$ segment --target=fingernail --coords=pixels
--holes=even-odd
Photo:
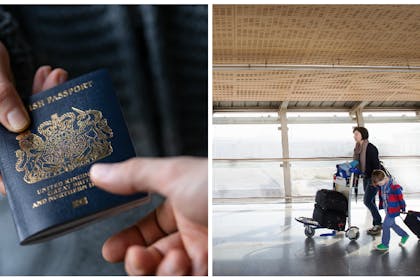
[[[24,131],[22,130],[26,129],[29,125],[29,120],[26,114],[19,108],[15,108],[7,114],[7,118],[10,125],[16,132]]]
[[[45,68],[43,70],[42,74],[43,78],[42,76],[43,80],[45,80],[47,78],[50,73],[52,69],[51,70],[51,66],[45,66]]]
[[[108,164],[102,164],[98,163],[93,165],[92,166],[90,170],[90,176],[94,179],[104,179],[110,174],[111,168]]]
[[[60,74],[58,79],[60,84],[65,82],[67,78],[68,74],[65,70],[62,74]]]

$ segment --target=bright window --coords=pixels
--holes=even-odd
[[[224,162],[215,161],[213,164],[213,198],[238,198],[261,197],[280,197],[284,196],[283,174],[283,170],[280,166],[280,162],[254,162],[246,161]]]
[[[366,126],[369,132],[369,141],[373,143],[378,148],[380,156],[420,156],[420,123],[367,123]]]
[[[213,145],[213,157],[215,158],[278,158],[282,157],[281,132],[278,129],[279,125],[273,124],[268,124],[240,125],[237,124],[233,125],[214,125],[213,136],[214,134]]]
[[[282,164],[282,149],[280,125],[279,120],[277,124],[221,124],[213,125],[213,159],[237,159],[230,161],[222,161],[214,160],[213,165],[213,194],[215,198],[276,197],[284,197],[284,180]],[[291,158],[307,158],[315,160],[291,160],[292,196],[313,196],[317,190],[324,188],[332,188],[333,175],[335,171],[335,165],[344,161],[342,157],[351,159],[355,144],[352,131],[356,124],[346,112],[300,113],[288,112],[289,153]],[[420,156],[420,123],[412,122],[399,122],[377,123],[374,119],[403,118],[407,117],[412,119],[414,115],[409,112],[364,112],[366,126],[370,135],[369,139],[378,149],[382,160],[403,187],[405,193],[420,192],[420,159],[416,158]],[[234,117],[239,118],[268,118],[272,120],[277,118],[276,113],[226,113],[215,116],[222,118]],[[407,158],[395,159],[383,159],[387,156],[399,156]],[[319,157],[330,157],[329,161],[315,159]],[[245,159],[274,159],[264,161]],[[359,193],[363,193],[363,187],[360,183]]]
[[[310,124],[288,124],[289,132],[289,147],[290,157],[306,158],[317,157],[343,157],[352,156],[355,143],[354,142],[352,130],[355,125],[350,123],[333,123],[321,124],[314,123]]]

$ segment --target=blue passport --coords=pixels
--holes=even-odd
[[[98,219],[118,213],[146,203],[151,198],[147,192],[128,196],[117,195],[106,192],[93,185],[89,178],[89,168],[96,162],[120,162],[135,156],[135,152],[107,70],[100,70],[82,76],[30,97],[27,106],[32,122],[28,130],[19,134],[11,133],[0,125],[0,166],[15,224],[21,245],[36,243],[56,237],[79,228]]]

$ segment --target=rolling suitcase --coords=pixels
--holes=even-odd
[[[404,222],[414,234],[416,234],[419,239],[420,239],[420,212],[410,211],[408,211],[406,216],[404,220]]]
[[[324,208],[317,204],[315,204],[315,207],[313,213],[313,220],[314,220],[318,222],[320,226],[335,230],[342,231],[345,229],[347,215],[345,213],[332,210],[328,210]]]
[[[315,202],[322,208],[326,210],[332,210],[340,212],[347,213],[348,208],[347,199],[342,193],[332,190],[323,189],[321,190],[320,190],[316,193]]]

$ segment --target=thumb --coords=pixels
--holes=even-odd
[[[169,158],[153,158],[149,159],[141,158],[133,158],[120,163],[108,164],[95,164],[91,167],[90,174],[90,178],[95,185],[107,191],[117,194],[127,195],[139,192],[153,192],[158,193],[166,197],[172,204],[174,208],[180,210],[184,215],[197,222],[207,225],[207,207],[208,203],[207,174],[207,158],[181,157],[171,157]]]
[[[6,48],[0,41],[0,123],[4,126],[10,131],[15,132],[21,132],[25,130],[30,125],[30,121],[29,116],[13,84],[12,79],[12,72],[10,66],[10,62],[8,53]]]
[[[118,163],[98,163],[93,165],[90,170],[90,177],[93,183],[98,186],[107,191],[118,194],[127,195],[139,192],[156,192],[165,196],[170,196],[171,192],[170,184],[173,182],[179,173],[177,170],[176,160],[172,158],[162,159],[155,159],[133,158],[126,161]]]

